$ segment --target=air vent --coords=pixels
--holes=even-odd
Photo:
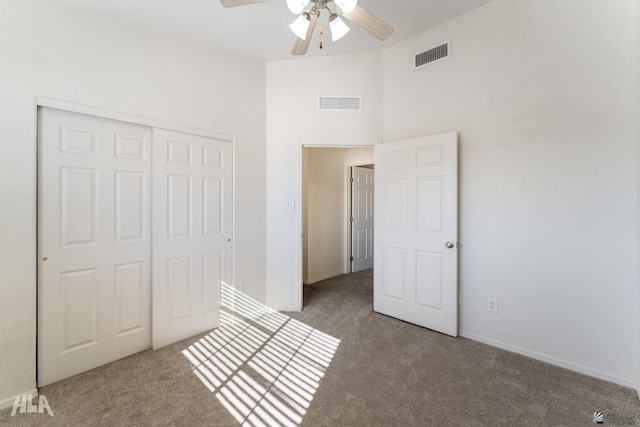
[[[319,110],[346,111],[361,111],[361,98],[357,97],[319,97],[319,101],[318,106]]]
[[[443,43],[429,49],[425,51],[415,54],[414,59],[414,69],[418,69],[430,64],[443,60],[449,57],[450,51],[450,42],[448,41]]]

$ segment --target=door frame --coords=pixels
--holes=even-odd
[[[62,110],[69,112],[82,114],[140,125],[173,131],[226,141],[232,143],[232,153],[234,165],[232,172],[232,187],[231,191],[232,205],[232,218],[236,218],[236,169],[235,165],[236,157],[236,147],[234,135],[193,127],[163,121],[105,109],[58,99],[40,96],[35,96],[34,101],[35,115],[36,119],[34,123],[35,135],[39,133],[38,123],[39,111],[40,107]],[[36,244],[34,257],[36,274],[35,315],[36,338],[38,333],[38,303],[40,282],[39,267],[40,263],[39,256],[38,231],[39,221],[35,220],[35,228]],[[234,283],[236,264],[236,251],[235,238],[232,238],[231,245],[232,266],[231,279]],[[36,219],[39,211],[38,198],[39,188],[38,184],[39,174],[39,167],[36,165]],[[34,363],[34,369],[37,387],[38,346],[37,339],[33,341],[36,348]],[[35,163],[37,165],[40,160],[39,153],[39,142],[36,138]],[[236,221],[233,221],[231,234],[235,237]],[[153,139],[150,144],[153,148]]]
[[[343,238],[344,241],[345,253],[353,256],[352,251],[353,224],[350,220],[352,213],[353,200],[352,187],[350,179],[352,175],[352,171],[353,167],[360,167],[370,165],[374,165],[374,171],[375,169],[375,161],[368,162],[362,161],[360,162],[353,162],[345,163],[344,176],[344,183],[345,187],[344,194],[344,229],[347,230]],[[345,258],[343,271],[347,274],[352,272],[352,263]]]
[[[178,132],[192,134],[231,142],[235,142],[235,136],[210,130],[187,126],[155,119],[138,116],[131,114],[108,110],[95,107],[47,97],[36,96],[35,101],[36,108],[43,107],[58,109],[70,112],[79,113],[103,118],[121,121],[155,128],[160,128]]]
[[[296,269],[295,276],[298,283],[295,287],[295,292],[294,296],[295,306],[292,311],[302,311],[303,305],[303,232],[302,225],[304,212],[303,207],[303,148],[360,148],[373,147],[381,142],[377,141],[366,140],[362,141],[332,140],[299,140],[296,146],[297,168],[296,191],[294,203],[298,215],[294,215],[295,219],[295,236],[299,236],[296,240],[295,255],[294,264]],[[371,164],[371,162],[367,162],[364,164]],[[344,217],[346,221],[346,213]]]

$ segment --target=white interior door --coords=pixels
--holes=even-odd
[[[457,242],[458,225],[457,220],[457,133],[440,135],[379,145],[374,148],[376,169],[375,188],[375,211],[374,310],[381,313],[456,337],[458,331]]]
[[[150,292],[151,231],[150,216],[151,128],[53,109],[41,108],[39,112],[38,241],[38,297],[39,305],[38,328],[38,385],[42,386],[149,348],[151,343]]]
[[[231,142],[154,128],[153,193],[154,221],[153,234],[153,348],[159,348],[213,328],[219,325],[220,287],[222,282],[230,284],[232,279],[232,191],[233,163]]]
[[[352,167],[351,186],[352,204],[351,215],[351,261],[352,265],[351,271],[355,272],[373,268],[373,254],[374,221],[373,212],[374,180],[374,169],[362,167]]]

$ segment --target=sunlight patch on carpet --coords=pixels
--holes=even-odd
[[[339,340],[265,306],[223,283],[221,289],[220,326],[181,352],[192,364],[194,373],[240,424],[247,426],[299,426],[339,345]]]

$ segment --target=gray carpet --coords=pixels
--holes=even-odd
[[[275,313],[230,290],[223,291],[223,326],[213,331],[155,351],[146,351],[43,388],[39,392],[46,397],[54,415],[31,413],[10,415],[11,409],[0,412],[0,426],[144,426],[148,425],[207,426],[267,425],[292,426],[591,426],[594,411],[603,411],[605,425],[640,425],[640,403],[635,391],[556,367],[463,338],[452,338],[372,312],[372,271],[342,276],[304,287],[305,309],[300,313]]]

